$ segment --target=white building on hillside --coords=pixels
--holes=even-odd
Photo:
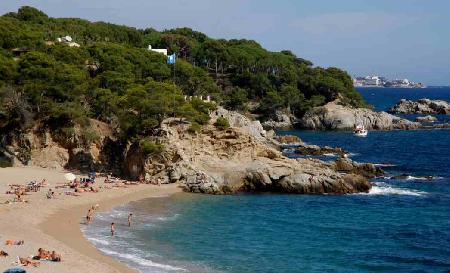
[[[64,43],[70,46],[71,47],[80,47],[79,43],[73,42],[73,40],[71,36],[63,36],[65,37],[57,38],[57,42],[62,43]]]
[[[148,50],[163,54],[163,55],[167,56],[167,49],[153,49],[151,45],[148,45]]]

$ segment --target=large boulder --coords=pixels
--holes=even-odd
[[[414,122],[394,116],[385,112],[376,112],[370,109],[364,108],[349,108],[351,107],[341,105],[338,100],[337,100],[322,106],[313,108],[305,114],[299,122],[299,126],[305,129],[316,130],[351,130],[355,128],[355,126],[362,124],[366,129],[373,130],[409,129],[415,129],[421,127],[420,123]]]
[[[267,129],[289,129],[293,127],[296,122],[296,118],[291,114],[283,111],[276,111],[273,117],[267,120],[262,123],[262,126]]]
[[[402,99],[388,111],[391,113],[410,114],[435,114],[450,115],[450,103],[446,101],[442,100],[421,99],[417,101],[413,101],[404,99]]]
[[[333,163],[332,167],[335,171],[339,172],[355,174],[368,178],[378,177],[384,174],[384,171],[380,168],[370,163],[358,163],[346,158],[340,158]]]
[[[337,147],[331,147],[327,146],[321,147],[317,145],[303,145],[295,149],[295,153],[297,154],[304,155],[319,156],[328,154],[332,154],[337,155],[341,157],[345,157],[347,153],[344,149]]]

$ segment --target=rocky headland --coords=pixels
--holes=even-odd
[[[405,114],[422,114],[445,115],[450,115],[450,103],[446,101],[442,100],[438,100],[422,99],[415,101],[408,100],[402,99],[393,106],[388,112],[392,113]]]
[[[378,112],[365,108],[349,108],[351,107],[341,105],[339,100],[327,103],[326,105],[314,108],[307,112],[299,122],[299,126],[304,129],[315,130],[352,130],[355,126],[360,124],[364,125],[366,129],[373,130],[411,129],[416,129],[421,127],[420,123],[407,120],[398,117],[385,112]]]
[[[316,159],[292,159],[284,156],[280,150],[281,144],[302,142],[296,137],[275,137],[272,132],[265,131],[259,121],[253,121],[238,113],[219,108],[212,113],[210,122],[198,133],[189,133],[190,123],[178,118],[166,119],[153,139],[164,147],[161,152],[153,154],[145,154],[138,145],[129,145],[120,142],[113,137],[113,132],[106,124],[96,121],[95,125],[102,136],[93,144],[85,148],[76,138],[63,141],[53,138],[49,132],[31,132],[7,146],[9,156],[13,158],[16,165],[24,163],[41,167],[89,169],[111,171],[136,180],[142,174],[147,179],[157,179],[163,183],[180,183],[186,191],[211,194],[223,194],[243,192],[309,193],[313,194],[328,193],[342,194],[368,191],[372,186],[367,178],[372,176],[356,170],[352,171],[336,167],[334,163],[326,162]],[[224,117],[230,122],[230,128],[224,130],[215,127],[214,122],[219,117]],[[29,149],[29,159],[25,162],[19,159],[24,141]]]

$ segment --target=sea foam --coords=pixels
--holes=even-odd
[[[372,195],[401,195],[418,196],[422,196],[427,194],[426,192],[414,190],[412,189],[400,188],[391,186],[384,183],[377,183],[377,184],[373,186],[367,194]]]
[[[88,237],[88,240],[95,244],[95,245],[99,244],[104,245],[110,245],[110,243],[108,241],[92,237]]]
[[[139,256],[127,253],[121,253],[108,249],[103,248],[99,248],[101,251],[108,255],[119,257],[130,261],[144,267],[148,268],[150,268],[148,267],[161,269],[167,271],[186,271],[185,269],[165,264],[157,263],[147,259],[140,257]]]

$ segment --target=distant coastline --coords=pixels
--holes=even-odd
[[[385,77],[376,75],[370,76],[362,76],[364,77],[359,76],[352,79],[354,87],[378,87],[383,88],[381,87],[390,88],[426,88],[427,86],[421,82],[417,83],[408,79],[394,79],[392,80]]]

